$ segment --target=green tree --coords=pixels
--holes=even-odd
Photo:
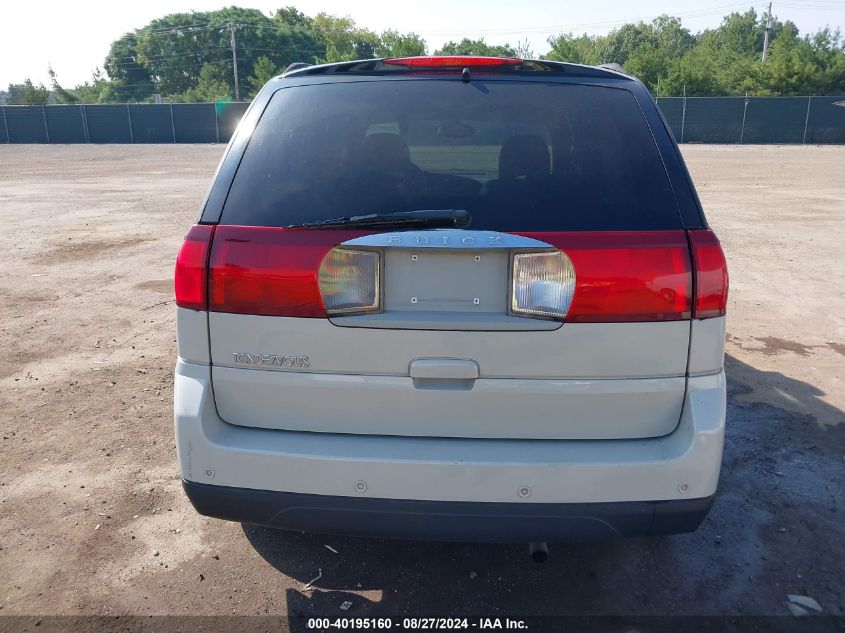
[[[325,54],[319,57],[317,61],[321,63],[327,63],[360,59],[366,59],[375,57],[375,52],[380,43],[377,35],[371,31],[359,28],[351,18],[333,16],[326,13],[321,13],[313,18],[312,25],[317,37],[324,45]]]
[[[52,93],[58,103],[67,104],[84,103],[89,104],[115,102],[125,101],[126,93],[115,88],[121,82],[113,82],[105,78],[99,68],[94,70],[91,81],[87,81],[72,88],[65,88],[61,85],[55,72],[52,67],[48,67],[48,73],[51,79]]]
[[[172,14],[155,20],[135,32],[137,59],[148,72],[158,91],[167,95],[180,94],[199,85],[201,69],[208,64],[220,68],[219,78],[229,84],[230,93],[234,95],[234,78],[230,38],[230,24],[235,30],[239,85],[248,86],[247,78],[255,74],[255,63],[259,57],[266,57],[279,69],[294,61],[314,62],[319,46],[305,17],[293,8],[281,9],[271,18],[257,10],[229,7],[215,11]]]
[[[268,81],[278,74],[275,64],[266,56],[261,56],[256,61],[254,67],[254,73],[248,80],[254,96]]]
[[[255,83],[269,76],[271,64],[275,73],[281,71],[294,61],[310,63],[372,58],[377,55],[413,55],[426,53],[425,42],[417,34],[386,31],[380,36],[355,24],[352,19],[322,13],[312,18],[293,7],[280,7],[271,18],[258,11],[233,6],[215,11],[171,14],[155,20],[113,42],[104,66],[112,83],[109,92],[121,100],[150,100],[154,93],[191,99],[220,91],[214,83],[222,81],[229,85],[228,94],[234,94],[234,78],[230,42],[230,24],[235,30],[239,85],[245,87],[245,92],[256,89]],[[199,76],[204,66],[215,66],[214,82],[208,83],[211,71],[207,70],[205,81]]]
[[[23,84],[19,86],[17,91],[19,103],[25,105],[42,105],[47,103],[49,98],[50,91],[40,83],[38,86],[34,85],[30,78],[26,78]]]
[[[217,65],[207,64],[202,66],[199,75],[199,80],[196,87],[186,90],[182,95],[177,97],[177,100],[189,102],[209,102],[226,101],[232,99],[229,85],[223,76],[226,70]]]
[[[716,45],[721,49],[727,52],[753,57],[761,54],[762,50],[765,26],[765,16],[758,17],[755,9],[750,9],[744,13],[734,12],[724,18],[720,27],[713,31],[705,32],[704,37],[712,37]],[[770,35],[770,37],[776,37],[776,34]],[[774,28],[777,32],[777,23]]]
[[[696,37],[687,29],[683,27],[680,19],[666,15],[662,15],[653,20],[651,24],[654,34],[654,43],[657,48],[666,54],[666,59],[673,59],[678,58],[693,48],[696,43]]]
[[[256,91],[267,79],[297,61],[309,63],[427,54],[426,42],[417,34],[387,30],[379,34],[358,25],[350,18],[321,13],[311,18],[290,5],[279,9],[270,18],[259,11],[232,6],[215,11],[169,14],[113,41],[104,67],[108,77],[96,76],[81,86],[66,88],[51,76],[55,98],[61,102],[150,101],[154,93],[183,100],[212,100],[235,94],[229,25],[235,28],[239,82],[245,94]],[[653,92],[660,81],[660,95],[688,95],[845,93],[845,50],[839,33],[825,29],[803,38],[793,23],[772,18],[767,59],[762,62],[762,44],[767,16],[752,9],[726,15],[719,26],[694,35],[675,17],[663,15],[649,22],[630,23],[599,36],[560,34],[550,38],[546,59],[588,64],[616,62],[643,81]],[[445,43],[436,54],[534,57],[528,43],[492,45],[481,39],[464,39]],[[29,99],[46,99],[35,86],[19,85],[9,99],[25,91]]]
[[[537,58],[532,48],[528,39],[524,39],[526,40],[518,41],[515,50],[516,56],[522,59],[532,59]]]
[[[661,78],[661,96],[683,95],[685,89],[688,96],[723,94],[719,78],[720,70],[717,52],[712,49],[712,44],[705,44],[696,46],[670,67],[665,78]]]
[[[58,81],[57,75],[51,66],[48,66],[48,74],[51,80],[52,90],[57,102],[64,104],[70,104],[79,102],[78,96],[62,87]]]
[[[132,100],[141,101],[150,97],[155,91],[155,85],[149,68],[143,63],[138,51],[138,36],[135,32],[124,35],[112,43],[104,64],[105,70],[109,77],[114,83],[110,90],[118,101],[128,101]]]
[[[804,38],[811,44],[820,69],[813,79],[814,87],[816,92],[821,94],[836,95],[845,94],[845,42],[842,38],[839,30],[832,31],[828,28],[823,28],[811,37]]]
[[[325,55],[325,45],[318,37],[313,26],[313,20],[294,7],[285,7],[276,12],[274,19],[277,26],[278,48],[270,52],[269,57],[279,70],[283,71],[288,65],[294,62],[314,63],[320,55]]]
[[[656,48],[659,44],[653,29],[650,25],[641,22],[636,24],[626,24],[618,29],[612,31],[604,38],[597,39],[600,51],[599,56],[602,63],[617,63],[624,66],[635,50],[647,45]]]
[[[667,53],[664,49],[650,42],[642,44],[631,53],[624,67],[626,72],[639,78],[653,93],[657,91],[658,80],[662,81],[667,74],[667,70],[670,61]]]
[[[772,44],[766,62],[760,69],[761,83],[769,94],[800,94],[815,93],[840,94],[845,91],[845,55],[839,47],[839,34],[824,28],[812,37],[799,38],[797,34],[792,32],[782,33]]]
[[[126,91],[117,91],[116,84],[122,83],[111,81],[105,77],[100,69],[96,68],[93,73],[90,82],[88,81],[74,87],[72,91],[80,103],[106,103],[123,101],[126,96]]]
[[[595,64],[599,63],[596,47],[595,39],[585,34],[579,36],[575,36],[571,33],[567,33],[551,37],[547,40],[552,49],[543,57],[550,60],[581,64]]]
[[[427,48],[425,40],[415,33],[402,34],[394,30],[387,30],[382,33],[379,38],[375,48],[375,52],[378,57],[398,57],[421,56],[427,54]]]
[[[508,44],[500,45],[488,45],[482,38],[475,40],[464,38],[459,42],[449,41],[445,45],[434,54],[441,55],[470,55],[491,56],[516,57],[516,50]]]
[[[24,84],[12,84],[10,83],[6,92],[5,101],[4,105],[20,105],[20,91]]]

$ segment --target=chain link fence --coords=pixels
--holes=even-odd
[[[0,106],[0,143],[225,143],[229,140],[249,103],[239,102],[189,104],[108,104],[86,105]]]
[[[807,97],[681,97],[657,98],[656,102],[666,119],[678,143],[770,144],[845,144],[845,96],[811,96]]]
[[[215,143],[228,142],[248,103],[221,102],[193,104],[129,104],[0,106],[0,143]],[[845,96],[813,96],[809,97],[673,97],[656,99],[678,143],[779,144],[801,143],[820,144],[845,144]]]

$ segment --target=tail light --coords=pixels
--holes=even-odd
[[[515,315],[536,316],[564,318],[571,303],[575,290],[575,273],[571,260],[563,252],[551,252],[523,253],[514,255],[513,262],[511,310]]]
[[[325,256],[338,244],[365,233],[345,230],[290,230],[266,227],[218,226],[209,259],[209,307],[210,311],[272,316],[309,317],[326,317],[327,313],[322,301],[318,277],[318,272]]]
[[[333,248],[324,258],[319,268],[318,281],[323,304],[328,315],[358,313],[378,311],[380,303],[379,275],[379,266],[380,257],[377,252],[354,250],[342,248]]]
[[[383,59],[383,63],[395,65],[401,65],[411,67],[486,67],[512,65],[519,65],[523,63],[523,59],[511,58],[462,55],[457,55],[453,56],[421,56]]]
[[[188,232],[176,260],[174,280],[176,305],[180,307],[196,310],[207,310],[207,263],[209,246],[211,242],[215,227],[210,225],[194,225]]]
[[[722,252],[714,235],[708,231],[689,231],[689,242],[685,231],[646,231],[636,232],[524,233],[559,250],[515,254],[509,302],[511,315],[564,319],[568,322],[625,322],[687,320],[692,317],[707,318],[724,314],[728,280]],[[324,318],[329,315],[380,311],[380,258],[378,252],[337,245],[372,231],[328,230],[289,230],[269,227],[197,226],[190,231],[177,263],[177,305],[196,309],[256,315]],[[212,231],[215,238],[208,253]],[[207,285],[204,265],[208,261]]]
[[[570,260],[576,276],[574,294],[566,316],[566,322],[635,322],[681,320],[690,319],[692,307],[692,283],[689,247],[684,231],[649,231],[639,232],[542,233],[523,234],[554,246],[566,254]]]
[[[727,299],[729,282],[726,261],[719,240],[713,232],[708,230],[695,230],[689,232],[695,275],[695,302],[693,316],[699,319],[723,316],[726,312]]]

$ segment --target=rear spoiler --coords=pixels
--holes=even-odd
[[[286,77],[294,76],[347,74],[385,75],[429,70],[420,63],[426,56],[415,58],[383,58],[347,61],[328,64],[310,64],[303,62],[295,62],[289,65],[281,76]],[[502,61],[518,61],[518,64],[506,64],[496,65],[497,72],[527,73],[538,73],[606,79],[631,79],[618,64],[604,64],[597,66],[592,66],[548,60],[516,60],[502,59]],[[414,63],[402,64],[403,60],[413,60]],[[492,61],[497,58],[484,58]],[[431,59],[439,59],[436,55]]]

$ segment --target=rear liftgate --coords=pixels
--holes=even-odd
[[[277,228],[218,226],[209,262],[209,315],[215,399],[221,416],[230,423],[264,428],[341,433],[451,437],[550,439],[608,439],[656,437],[671,432],[678,423],[684,396],[692,286],[688,242],[684,231],[513,234],[448,229],[369,234],[344,230],[289,230]]]

